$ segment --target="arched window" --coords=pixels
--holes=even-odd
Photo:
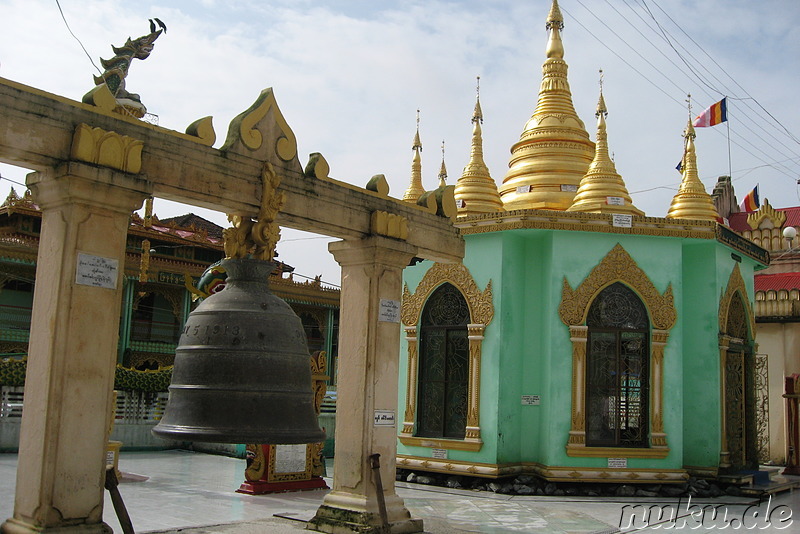
[[[466,430],[469,368],[469,345],[467,325],[470,317],[468,305],[460,291],[450,283],[444,283],[433,292],[423,308],[420,324],[420,341],[418,403],[419,408],[416,429],[416,436],[436,438],[464,439]]]
[[[586,394],[586,445],[605,447],[649,447],[649,392],[650,360],[649,337],[650,324],[645,306],[637,294],[621,282],[615,282],[602,291],[591,304],[586,321],[588,328]]]

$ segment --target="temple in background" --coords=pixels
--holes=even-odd
[[[605,120],[611,120],[601,88],[595,115],[594,143],[573,105],[561,35],[565,20],[555,0],[545,22],[548,34],[538,100],[511,152],[508,171],[498,184],[483,160],[482,113],[479,100],[472,115],[473,131],[471,157],[454,189],[459,214],[456,223],[467,244],[462,264],[423,262],[406,269],[401,316],[405,334],[401,344],[398,468],[487,477],[532,473],[551,481],[651,483],[684,482],[689,476],[720,477],[756,469],[770,447],[759,406],[768,392],[755,386],[758,365],[753,281],[755,273],[769,266],[769,251],[723,225],[714,202],[698,177],[698,161],[701,157],[690,115],[685,131],[682,183],[666,214],[646,214],[635,206],[610,154]],[[411,182],[405,201],[423,200],[417,132]]]

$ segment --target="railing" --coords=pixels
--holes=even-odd
[[[328,386],[328,389],[324,398],[322,402],[320,412],[323,413],[331,413],[335,414],[336,412],[337,391],[331,386]]]
[[[30,329],[32,311],[30,307],[24,307],[8,305],[0,305],[0,324],[2,324],[4,329],[21,330],[29,331]]]
[[[153,424],[158,422],[163,415],[168,397],[168,392],[152,392],[118,391],[115,409],[115,422],[123,424]],[[24,399],[24,388],[20,386],[0,386],[0,419],[19,419],[22,415]]]

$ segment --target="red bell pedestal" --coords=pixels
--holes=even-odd
[[[800,375],[794,374],[785,378],[785,394],[782,396],[787,399],[787,420],[788,448],[786,461],[787,466],[782,473],[786,475],[800,475],[800,413],[798,410],[800,402]]]
[[[247,445],[247,456],[248,466],[245,472],[246,480],[236,492],[254,495],[273,493],[321,489],[329,489],[323,478],[314,472],[324,469],[317,462],[321,463],[320,453],[322,443],[302,445]]]

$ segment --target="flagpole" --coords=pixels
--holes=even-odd
[[[726,113],[726,117],[727,137],[728,150],[729,168],[729,178],[733,181],[732,173],[731,156],[730,133],[730,121],[727,115],[727,96],[725,96]]]

